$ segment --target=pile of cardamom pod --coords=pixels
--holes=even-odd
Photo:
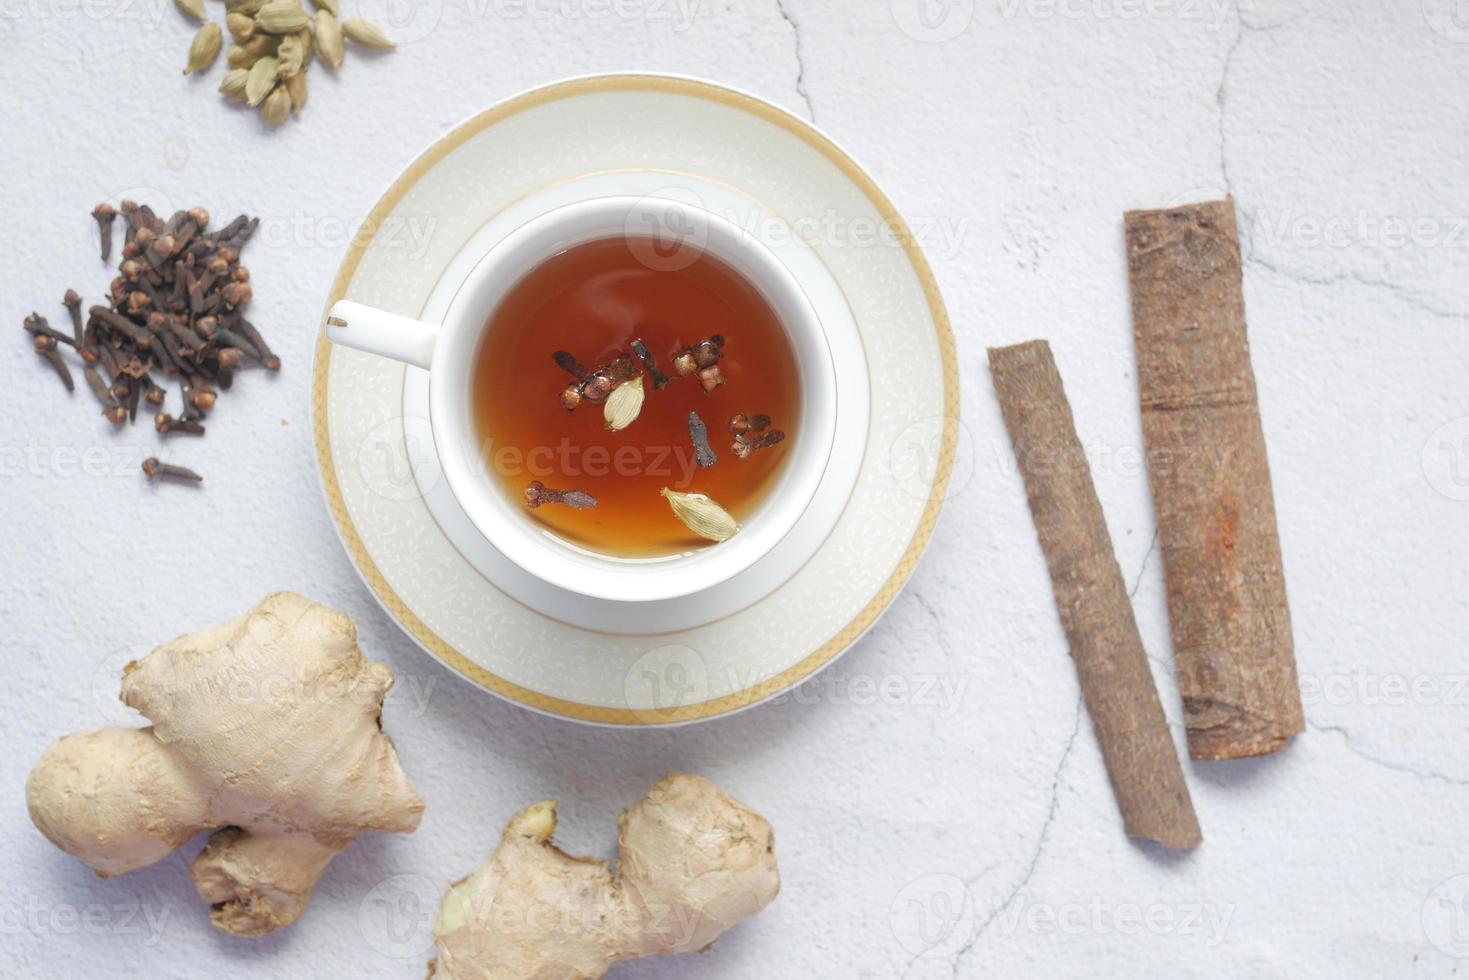
[[[378,26],[359,17],[338,22],[337,0],[311,0],[315,12],[309,14],[297,0],[225,0],[225,22],[233,42],[225,53],[229,70],[218,89],[226,98],[259,109],[265,124],[279,126],[289,115],[298,114],[307,101],[306,73],[313,56],[317,56],[334,71],[339,69],[345,54],[344,38],[371,50],[388,50],[395,47]],[[205,70],[214,63],[224,42],[221,27],[207,18],[203,0],[173,0],[183,14],[202,23],[191,44],[184,75]]]

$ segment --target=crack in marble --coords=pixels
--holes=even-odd
[[[1141,586],[1142,580],[1151,559],[1157,549],[1159,538],[1159,531],[1155,528],[1149,546],[1142,559],[1136,576],[1128,592],[1128,598],[1131,599],[1135,597]]]
[[[1344,746],[1348,751],[1367,762],[1387,770],[1414,776],[1420,780],[1438,782],[1461,787],[1469,786],[1469,780],[1462,779],[1432,770],[1425,770],[1379,758],[1359,748],[1354,742],[1351,732],[1343,726],[1337,725],[1318,724],[1307,719],[1307,728],[1312,731],[1331,733],[1340,736]]]
[[[1083,696],[1078,692],[1073,729],[1053,772],[1048,810],[1025,869],[1017,882],[984,920],[978,924],[968,941],[951,955],[950,960],[951,977],[958,977],[963,960],[972,951],[995,921],[1011,907],[1031,880],[1042,858],[1058,808],[1062,776],[1077,743],[1084,711]]]
[[[1258,267],[1283,278],[1313,286],[1330,286],[1349,281],[1365,287],[1384,290],[1414,309],[1437,318],[1461,321],[1469,320],[1469,313],[1440,307],[1391,281],[1374,278],[1350,271],[1323,275],[1314,275],[1289,269],[1251,253],[1243,258],[1246,265]]]
[[[776,7],[781,17],[791,29],[794,40],[794,53],[797,66],[797,75],[795,81],[795,90],[806,106],[809,119],[815,123],[816,114],[811,96],[806,86],[806,67],[804,57],[804,36],[799,23],[792,15],[787,6],[787,0],[776,0]]]

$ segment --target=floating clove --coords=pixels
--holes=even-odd
[[[647,373],[652,380],[654,389],[661,390],[670,380],[659,368],[653,356],[642,339],[638,338],[633,340],[630,345]]]
[[[193,435],[204,435],[205,427],[195,420],[184,418],[175,418],[167,412],[160,412],[155,415],[155,428],[161,434],[171,434],[176,432]]]
[[[768,415],[761,414],[751,415],[741,412],[732,417],[729,423],[729,430],[735,437],[731,450],[737,458],[746,458],[754,451],[776,445],[784,440],[785,434],[783,430],[770,428],[771,420]]]
[[[589,509],[597,506],[597,498],[581,490],[560,490],[547,487],[539,480],[531,482],[524,492],[527,505],[534,509],[546,504],[563,504],[578,509]]]
[[[690,411],[688,418],[688,429],[695,451],[695,461],[700,468],[706,468],[714,465],[717,461],[717,455],[709,444],[707,426],[695,411]]]

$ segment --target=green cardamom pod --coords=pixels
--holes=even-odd
[[[391,50],[396,46],[390,41],[380,28],[371,22],[361,18],[352,18],[341,23],[342,30],[346,37],[354,43],[373,50]]]
[[[299,114],[300,109],[307,103],[307,93],[306,74],[304,70],[286,79],[284,86],[290,99],[292,115]]]
[[[261,107],[261,117],[266,124],[272,126],[278,126],[286,120],[291,108],[291,99],[284,86],[277,86],[264,101]]]
[[[341,27],[333,14],[323,9],[318,12],[315,18],[315,37],[316,47],[320,52],[323,61],[335,72],[342,63],[345,51]]]
[[[269,94],[274,87],[278,78],[278,60],[273,56],[265,56],[258,59],[249,70],[246,83],[246,101],[249,106],[254,107],[260,104]]]
[[[257,29],[272,34],[291,34],[307,26],[310,22],[310,16],[292,0],[271,0],[260,9],[255,18]]]
[[[174,0],[175,5],[179,11],[188,17],[201,22],[207,18],[202,0]]]
[[[222,32],[219,26],[211,22],[203,25],[196,34],[190,46],[187,65],[183,73],[187,75],[200,71],[211,65],[218,55],[222,45]]]
[[[248,75],[248,70],[238,67],[227,72],[219,86],[219,92],[229,100],[244,103],[246,99],[246,82]]]
[[[339,16],[339,10],[337,0],[312,0],[313,5],[319,10],[328,12],[334,16]]]
[[[250,16],[231,11],[226,14],[226,25],[235,41],[242,44],[247,41],[253,36],[255,28],[255,22]]]

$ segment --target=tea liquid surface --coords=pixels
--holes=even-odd
[[[659,491],[664,488],[707,494],[744,524],[774,483],[799,436],[800,393],[793,350],[775,314],[763,297],[728,265],[705,253],[667,257],[652,240],[617,238],[578,245],[548,259],[513,286],[492,316],[476,358],[472,402],[479,438],[491,472],[517,506],[524,506],[524,489],[535,479],[554,489],[583,491],[597,497],[597,507],[583,510],[553,503],[526,510],[530,517],[574,545],[626,558],[679,554],[711,544],[683,526]],[[658,391],[644,371],[645,399],[639,417],[621,432],[606,429],[602,403],[585,400],[571,413],[560,405],[560,392],[576,380],[553,361],[553,352],[564,349],[593,371],[625,352],[641,337],[669,382]],[[673,364],[673,353],[718,333],[725,339],[718,365],[726,383],[706,394],[696,376],[677,376]],[[729,420],[739,412],[768,415],[787,439],[741,459],[733,453]],[[698,468],[687,424],[690,410],[704,419],[717,463]]]

